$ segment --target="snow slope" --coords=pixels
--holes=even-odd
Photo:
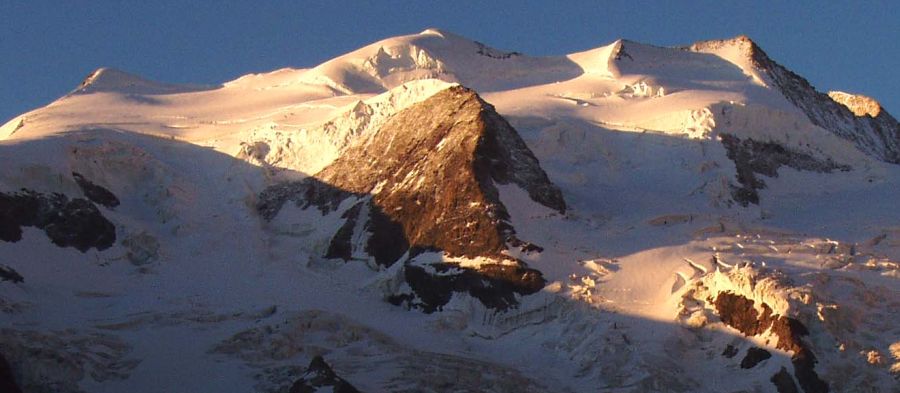
[[[154,82],[113,69],[99,69],[69,95],[0,126],[0,240],[0,352],[23,391],[88,392],[211,392],[288,391],[314,357],[321,354],[339,376],[361,391],[634,392],[804,391],[858,391],[896,392],[900,370],[900,221],[897,122],[877,104],[839,94],[823,95],[769,58],[747,37],[697,43],[683,48],[664,48],[624,40],[565,56],[539,57],[498,50],[439,29],[389,38],[308,69],[285,69],[245,76],[218,86],[184,86]],[[524,183],[484,175],[471,183],[488,190],[491,224],[513,229],[518,243],[484,255],[456,255],[439,249],[407,254],[388,266],[356,246],[347,258],[326,258],[336,234],[346,227],[352,244],[363,244],[374,231],[364,219],[348,224],[355,203],[389,199],[394,190],[457,193],[414,169],[393,185],[379,168],[429,168],[469,180],[466,171],[440,166],[468,143],[436,141],[431,155],[430,134],[471,121],[471,107],[453,112],[454,101],[432,102],[464,88],[473,89],[494,108],[527,146],[504,145],[482,154],[492,165],[506,165],[510,149],[539,160],[538,170],[561,191],[564,210],[536,202]],[[305,180],[356,193],[329,209],[289,202],[271,217],[259,209],[266,189]],[[491,307],[468,282],[487,282],[490,290],[504,286],[492,269],[513,265],[544,280],[542,290],[510,294],[510,307]],[[54,245],[97,228],[97,214],[116,226],[113,245],[91,244],[86,251]],[[435,310],[416,309],[416,297],[423,281],[437,287],[450,284],[448,300]],[[414,121],[426,103],[452,114],[433,121]],[[66,210],[50,202],[57,193],[82,209]],[[117,205],[99,203],[100,188],[115,196]],[[482,209],[474,200],[450,213]],[[41,206],[39,218],[28,217],[27,206]],[[489,126],[465,138],[491,134]],[[508,164],[512,179],[523,168]],[[427,226],[404,222],[406,231]]]

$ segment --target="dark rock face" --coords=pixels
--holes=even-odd
[[[567,209],[560,190],[552,184],[532,153],[510,125],[473,91],[463,87],[452,87],[396,114],[380,129],[353,142],[338,159],[313,177],[268,188],[260,196],[257,208],[263,218],[271,221],[285,203],[292,202],[304,209],[315,205],[323,214],[336,211],[344,200],[355,197],[358,202],[342,213],[344,223],[333,236],[325,256],[348,260],[364,251],[380,265],[391,266],[407,255],[406,261],[425,250],[439,251],[454,257],[485,257],[514,262],[504,252],[512,246],[527,252],[540,252],[540,247],[517,238],[495,184],[514,184],[525,190],[533,201],[561,213]],[[532,294],[544,285],[540,272],[518,265],[485,265],[477,269],[451,268],[453,264],[435,264],[426,268],[412,264],[405,266],[407,279],[415,281],[414,294],[398,295],[391,300],[431,312],[446,304],[454,292],[469,292],[489,307],[503,309],[516,304],[516,295]],[[354,250],[354,239],[366,239],[364,250]],[[424,277],[439,270],[442,277]]]
[[[773,376],[770,381],[776,386],[778,393],[800,393],[793,379],[789,373],[786,368],[782,367],[779,372],[774,375]]]
[[[727,155],[735,164],[737,172],[737,179],[740,186],[732,186],[732,198],[743,206],[747,206],[751,203],[759,204],[759,196],[757,191],[766,187],[765,182],[757,177],[758,174],[770,177],[778,177],[777,171],[782,165],[799,170],[827,173],[837,170],[846,171],[851,170],[849,166],[838,164],[829,159],[825,160],[818,159],[807,154],[790,150],[779,144],[768,142],[761,142],[750,139],[742,140],[729,134],[720,134],[722,143],[726,149]]]
[[[0,354],[0,392],[7,393],[22,393],[22,391],[16,382],[12,369],[10,365],[2,354]]]
[[[516,295],[526,295],[535,293],[544,287],[545,281],[539,271],[521,266],[493,264],[483,266],[478,269],[464,268],[452,263],[427,264],[427,267],[411,265],[405,266],[405,279],[412,289],[414,294],[396,295],[389,300],[395,304],[405,304],[409,307],[419,308],[426,313],[438,311],[449,302],[454,292],[468,293],[482,302],[486,307],[501,310],[517,305]]]
[[[753,368],[761,362],[772,357],[771,353],[765,349],[754,347],[750,347],[741,362],[740,367],[746,369]]]
[[[794,375],[805,393],[826,393],[830,390],[828,384],[819,378],[814,369],[817,360],[809,347],[801,338],[809,334],[808,329],[799,321],[793,318],[772,314],[771,308],[764,303],[760,305],[764,312],[760,313],[754,308],[755,302],[743,296],[725,292],[718,295],[714,302],[717,312],[724,323],[738,330],[746,336],[754,336],[765,332],[770,329],[773,334],[778,337],[777,349],[794,352],[791,359],[794,369]]]
[[[324,214],[336,211],[344,200],[357,195],[357,194],[326,184],[314,178],[308,178],[298,182],[283,183],[269,187],[262,191],[257,202],[256,209],[264,219],[271,220],[276,216],[285,203],[289,201],[293,202],[303,209],[315,206]]]
[[[112,246],[116,240],[115,226],[103,216],[97,207],[88,200],[80,198],[70,199],[66,196],[58,193],[44,194],[23,189],[21,192],[10,194],[0,192],[0,240],[14,243],[22,239],[22,227],[30,226],[42,229],[55,245],[62,247],[73,247],[83,252],[93,248],[103,250]]]
[[[338,258],[346,261],[352,259],[352,238],[363,203],[358,203],[342,214],[341,218],[345,219],[345,221],[332,238],[329,244],[329,248],[325,255],[326,258],[333,259]]]
[[[0,264],[0,281],[10,281],[14,283],[20,283],[24,282],[24,277],[20,275],[17,271],[10,267],[5,265]]]
[[[120,204],[120,202],[116,196],[107,189],[93,183],[77,172],[73,172],[72,175],[74,179],[86,197],[93,202],[104,206],[108,208],[114,208]]]
[[[855,143],[859,149],[889,163],[900,164],[900,123],[883,109],[877,116],[857,116],[845,106],[835,101],[825,93],[818,92],[806,79],[794,73],[770,59],[767,54],[754,43],[750,42],[752,59],[756,66],[765,73],[787,99],[806,114],[812,123],[829,131],[840,137]]]
[[[721,355],[727,358],[731,358],[735,357],[738,353],[739,352],[737,348],[732,345],[727,345],[725,349]]]
[[[325,390],[336,393],[360,393],[357,389],[337,375],[321,356],[316,356],[312,360],[304,375],[291,386],[289,393],[314,393],[320,390]]]

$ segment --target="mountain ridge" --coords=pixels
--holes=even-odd
[[[536,57],[502,50],[433,28],[422,33],[383,39],[314,67],[248,75],[208,90],[174,87],[103,69],[84,88],[2,126],[0,153],[0,217],[10,217],[0,239],[0,337],[0,354],[18,388],[62,393],[155,392],[178,388],[197,392],[279,392],[351,385],[360,391],[631,392],[804,391],[892,391],[900,365],[896,339],[900,304],[900,212],[895,207],[900,183],[887,111],[859,116],[772,60],[747,36],[668,49],[626,40],[564,56]]]

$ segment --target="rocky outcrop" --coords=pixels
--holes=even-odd
[[[559,189],[551,183],[535,157],[512,127],[472,90],[455,85],[400,112],[390,119],[377,131],[361,136],[349,146],[339,158],[312,178],[271,187],[261,193],[257,207],[262,217],[269,220],[275,217],[285,203],[292,202],[304,209],[315,206],[324,214],[336,212],[343,201],[354,197],[356,202],[340,214],[344,222],[333,236],[325,257],[348,260],[361,253],[372,257],[378,265],[391,266],[407,254],[406,262],[425,251],[436,251],[451,257],[505,260],[508,264],[479,268],[458,269],[440,263],[424,269],[411,265],[406,267],[406,278],[421,284],[412,286],[419,300],[402,296],[392,299],[432,311],[445,304],[453,292],[468,292],[490,307],[503,309],[515,303],[515,295],[533,293],[544,285],[540,274],[505,254],[510,247],[526,252],[538,251],[541,247],[519,240],[509,222],[509,213],[501,201],[496,184],[513,184],[525,190],[533,201],[563,214],[566,206]],[[441,271],[442,277],[431,280],[423,277],[425,271]]]
[[[763,361],[772,357],[770,352],[764,349],[755,347],[750,347],[745,355],[740,364],[740,367],[744,369],[749,369],[754,367]]]
[[[451,300],[454,293],[468,293],[490,309],[504,310],[517,304],[516,295],[529,295],[541,290],[546,283],[539,271],[518,265],[488,264],[477,269],[463,267],[450,263],[428,264],[426,267],[411,265],[405,267],[405,280],[412,290],[411,294],[397,294],[388,299],[396,305],[404,304],[408,307],[418,308],[427,313],[438,311]]]
[[[534,201],[561,212],[565,211],[565,203],[558,188],[550,182],[534,156],[511,126],[472,90],[457,86],[445,90],[391,118],[380,130],[351,145],[343,155],[315,177],[336,188],[364,195],[372,195],[372,204],[392,220],[402,226],[411,247],[423,249],[439,249],[452,256],[498,256],[514,238],[514,230],[508,223],[509,215],[494,184],[515,184],[527,191]]]
[[[717,40],[698,42],[685,49],[697,52],[712,52],[723,46],[732,46],[738,48],[740,52],[750,62],[753,69],[745,71],[782,94],[786,99],[806,115],[813,124],[855,144],[858,149],[883,161],[900,165],[900,123],[873,100],[840,92],[827,94],[819,92],[805,79],[772,60],[760,47],[747,36],[742,35],[728,40]]]
[[[861,95],[853,94],[837,91],[832,91],[827,93],[831,99],[845,106],[855,115],[859,117],[865,116],[869,116],[876,119],[880,114],[882,109],[879,103],[873,98]]]
[[[776,387],[778,393],[800,393],[793,379],[788,371],[784,366],[775,374],[774,374],[770,380]]]
[[[74,328],[56,331],[19,330],[2,327],[0,331],[0,351],[8,362],[15,378],[15,383],[25,393],[85,393],[80,386],[83,383],[93,384],[106,382],[127,380],[141,361],[130,357],[131,346],[115,336],[94,331],[87,332]],[[3,371],[0,363],[0,392],[8,392],[2,389]]]
[[[729,344],[726,347],[723,351],[722,356],[729,359],[734,357],[738,354],[738,350],[739,349],[734,346]]]
[[[840,137],[853,142],[861,150],[889,163],[900,164],[900,123],[886,111],[880,110],[876,116],[859,116],[844,104],[833,99],[827,94],[819,92],[805,79],[770,59],[767,54],[750,40],[752,52],[751,56],[754,63],[780,91],[788,100],[805,113],[812,123],[827,130]]]
[[[14,269],[8,266],[0,264],[0,281],[10,281],[13,283],[20,283],[24,282],[24,277],[20,274]]]
[[[73,247],[83,252],[93,248],[103,250],[112,246],[116,239],[115,226],[103,216],[99,210],[91,201],[81,198],[70,199],[65,195],[57,193],[46,194],[24,189],[20,192],[9,194],[0,192],[0,240],[8,242],[16,242],[22,239],[22,227],[35,227],[43,230],[53,243],[60,247]]]
[[[114,208],[120,204],[120,202],[114,194],[105,188],[95,184],[77,172],[73,172],[72,175],[74,179],[86,197],[93,202],[104,206],[108,208]]]
[[[762,142],[751,139],[741,139],[729,134],[720,134],[722,144],[726,149],[727,155],[735,164],[739,186],[732,185],[732,198],[744,207],[750,204],[759,204],[759,195],[757,191],[766,187],[766,183],[756,175],[760,174],[769,177],[778,177],[778,168],[785,166],[798,170],[827,173],[837,170],[846,171],[852,169],[848,166],[836,163],[830,159],[819,159],[808,154],[792,150],[773,142]]]
[[[759,304],[762,312],[758,312],[754,301],[743,296],[727,292],[723,292],[718,295],[714,301],[715,308],[723,323],[734,328],[749,337],[759,335],[767,332],[778,338],[777,348],[793,353],[791,360],[794,367],[794,375],[805,393],[826,393],[830,390],[828,384],[820,379],[814,368],[817,360],[809,347],[801,338],[809,334],[807,328],[799,321],[793,318],[773,314],[771,308],[765,303]],[[777,375],[773,378],[773,383],[783,382],[781,377]]]
[[[310,363],[304,375],[291,386],[289,393],[314,393],[319,392],[348,393],[359,393],[359,391],[349,383],[337,375],[321,356],[315,356]]]
[[[1,352],[0,355],[0,392],[9,393],[23,393],[17,383],[11,366]]]

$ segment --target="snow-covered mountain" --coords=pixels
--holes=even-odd
[[[442,30],[430,29],[418,34],[385,39],[309,69],[286,69],[245,76],[217,87],[162,84],[113,69],[99,69],[67,96],[0,126],[0,388],[10,392],[310,392],[315,391],[664,392],[897,392],[900,385],[900,157],[900,125],[874,99],[841,92],[819,93],[803,78],[773,61],[746,36],[667,49],[625,40],[566,56],[536,57],[496,49]]]

